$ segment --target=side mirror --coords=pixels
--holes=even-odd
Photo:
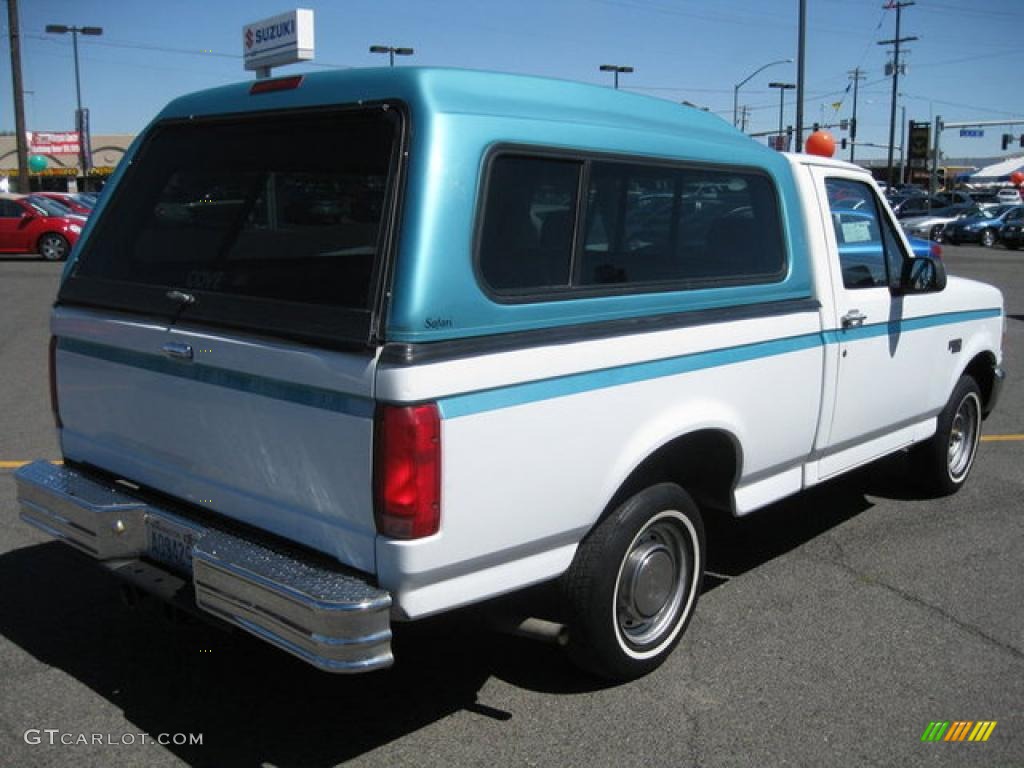
[[[917,256],[904,261],[902,273],[897,292],[901,295],[940,292],[945,288],[947,283],[947,275],[942,261],[931,256]]]

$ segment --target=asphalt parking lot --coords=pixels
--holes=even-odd
[[[555,648],[486,632],[472,613],[426,623],[400,634],[394,670],[349,679],[326,676],[249,638],[196,623],[170,628],[157,616],[122,606],[114,579],[77,554],[22,525],[17,519],[12,472],[17,461],[58,457],[46,385],[47,315],[62,266],[17,258],[0,260],[0,673],[0,765],[408,766],[1024,766],[1024,440],[1024,251],[945,246],[949,272],[992,282],[1003,289],[1009,318],[1004,351],[1009,377],[999,409],[985,424],[986,440],[968,486],[954,498],[922,499],[907,487],[906,463],[898,456],[739,521],[716,521],[710,528],[710,571],[699,609],[679,649],[656,674],[627,685],[606,688],[574,672]],[[922,743],[923,731],[934,720],[998,722],[986,743]],[[142,744],[141,734],[201,734],[202,744]],[[124,743],[61,745],[61,733]],[[45,728],[60,732],[52,746]]]

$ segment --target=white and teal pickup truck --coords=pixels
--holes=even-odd
[[[912,452],[915,481],[947,494],[964,484],[1001,383],[1002,296],[994,287],[949,276],[935,255],[915,255],[869,175],[851,164],[769,151],[709,114],[664,101],[571,82],[467,71],[405,68],[322,73],[244,83],[186,96],[169,104],[130,149],[67,266],[52,314],[51,388],[64,465],[36,462],[16,473],[23,520],[85,553],[138,589],[183,601],[331,672],[356,672],[389,666],[392,627],[548,582],[561,594],[558,623],[573,660],[601,676],[627,680],[656,668],[679,641],[701,592],[707,515],[743,515],[893,452]]]

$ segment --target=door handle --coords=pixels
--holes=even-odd
[[[175,359],[192,361],[193,357],[193,348],[189,345],[184,343],[174,342],[170,342],[162,345],[162,351],[168,356]]]
[[[861,327],[867,318],[867,316],[856,309],[852,309],[845,315],[841,318],[842,328],[852,328]]]

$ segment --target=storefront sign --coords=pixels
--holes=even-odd
[[[45,155],[66,154],[78,155],[80,151],[79,133],[75,131],[69,132],[36,132],[30,131],[26,133],[29,146],[29,153]]]

